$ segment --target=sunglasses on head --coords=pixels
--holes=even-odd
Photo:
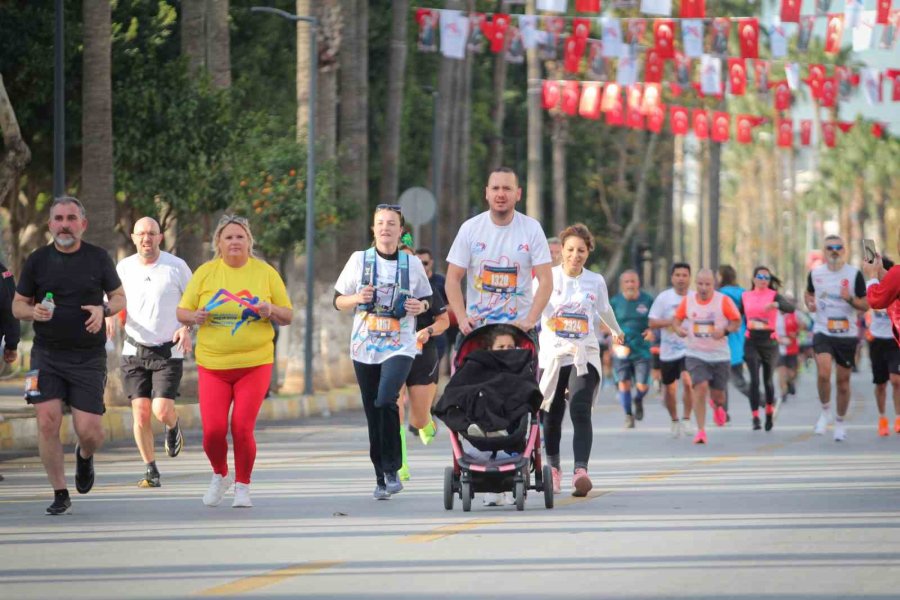
[[[830,251],[839,251],[843,249],[845,247],[841,244],[834,244],[832,245],[828,245],[827,244],[826,249]]]
[[[760,273],[759,273],[754,277],[759,280],[763,280],[767,281],[771,280],[771,276],[766,274]]]
[[[402,207],[397,204],[378,204],[376,207],[376,211],[383,210],[389,210],[399,213],[397,214],[402,214]]]
[[[220,219],[219,224],[224,226],[233,223],[245,226],[249,226],[249,222],[247,218],[235,215],[223,215]]]

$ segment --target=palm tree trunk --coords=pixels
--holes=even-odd
[[[229,20],[229,10],[230,0],[206,0],[206,59],[213,86],[220,89],[231,88],[230,41]]]
[[[0,155],[0,205],[7,207],[9,218],[6,246],[11,250],[7,266],[16,274],[20,273],[25,254],[19,241],[20,233],[25,224],[19,217],[21,212],[18,200],[20,180],[25,168],[31,161],[31,152],[24,140],[11,102],[4,85],[2,74],[0,74],[0,129],[3,133],[3,151]]]
[[[387,81],[387,105],[385,117],[385,128],[382,147],[381,168],[380,201],[387,203],[395,202],[399,194],[398,181],[401,130],[404,84],[407,50],[406,40],[409,4],[408,0],[398,0],[392,3],[392,18],[391,41]]]
[[[206,0],[182,0],[181,25],[181,53],[188,58],[189,71],[193,75],[199,74],[206,65],[206,15],[207,5]]]
[[[528,117],[527,140],[527,164],[526,213],[539,221],[543,222],[542,185],[543,177],[542,148],[543,112],[541,106],[541,64],[536,46],[526,52],[527,72],[527,111]],[[526,0],[525,13],[531,15],[535,14],[535,0]]]
[[[310,24],[303,22],[296,22],[296,42],[297,46],[296,65],[296,95],[297,101],[296,124],[296,133],[298,143],[305,141],[309,118],[310,101],[309,94],[309,81],[311,69],[318,65],[311,63],[309,49],[311,30]],[[296,15],[311,15],[310,0],[296,0]]]

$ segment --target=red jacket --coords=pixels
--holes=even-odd
[[[887,309],[892,322],[895,340],[900,346],[900,265],[894,265],[887,273],[882,281],[867,288],[867,298],[870,308],[877,309]]]

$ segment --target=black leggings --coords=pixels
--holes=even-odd
[[[763,381],[765,391],[766,405],[773,405],[775,401],[775,393],[773,377],[777,365],[778,355],[778,345],[777,341],[768,337],[754,336],[745,339],[745,361],[750,372],[749,395],[751,410],[758,410],[760,406],[759,383],[759,368],[762,367]],[[766,332],[766,336],[771,335]]]
[[[574,430],[573,447],[575,468],[587,468],[593,439],[591,416],[594,393],[600,381],[600,377],[593,365],[588,365],[588,373],[579,377],[573,366],[566,366],[561,368],[554,399],[549,412],[542,412],[546,452],[550,456],[558,456],[560,452],[561,429],[566,407],[565,397],[567,388],[569,395],[570,415]]]

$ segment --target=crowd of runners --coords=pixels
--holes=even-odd
[[[834,441],[845,441],[850,375],[857,363],[860,340],[867,337],[882,437],[900,429],[900,270],[879,254],[859,268],[848,263],[845,239],[833,234],[824,239],[823,262],[809,272],[802,299],[782,292],[778,275],[763,264],[742,275],[726,264],[715,271],[676,261],[670,268],[671,287],[654,296],[642,287],[639,273],[629,270],[618,275],[618,293],[611,297],[604,276],[587,268],[595,240],[586,225],[573,224],[548,241],[539,222],[515,210],[522,194],[515,172],[503,167],[490,173],[484,195],[489,209],[462,224],[448,254],[446,279],[435,273],[435,258],[427,248],[414,249],[399,205],[378,204],[372,220],[373,246],[351,253],[334,287],[334,308],[354,313],[349,348],[363,403],[376,484],[372,497],[389,500],[409,478],[406,419],[423,444],[432,443],[439,428],[432,417],[442,359],[452,354],[457,333],[464,336],[486,324],[506,323],[527,333],[538,347],[544,445],[555,494],[562,491],[561,431],[567,406],[573,429],[571,493],[584,496],[593,486],[588,472],[593,435],[591,416],[606,373],[611,373],[628,430],[644,419],[646,396],[656,385],[670,418],[672,438],[688,437],[696,444],[708,444],[707,410],[718,428],[731,422],[729,384],[749,401],[751,430],[773,431],[780,406],[794,396],[797,371],[814,360],[821,413],[812,429],[823,436],[831,424]],[[93,456],[102,444],[107,340],[117,327],[124,327],[125,343],[121,360],[122,378],[133,409],[134,437],[144,464],[140,487],[162,486],[154,452],[151,414],[165,424],[164,449],[173,458],[185,446],[176,411],[184,357],[196,345],[203,446],[213,472],[203,503],[217,507],[233,485],[233,507],[251,507],[250,480],[256,453],[254,427],[271,378],[275,327],[291,323],[293,309],[281,277],[253,253],[253,236],[245,218],[224,216],[213,234],[214,258],[192,273],[182,260],[160,249],[162,233],[156,220],[145,216],[134,225],[135,254],[114,265],[105,251],[80,239],[88,224],[82,204],[65,196],[51,205],[49,227],[54,242],[29,255],[8,308],[13,319],[1,320],[7,343],[4,360],[16,360],[17,320],[34,321],[35,336],[24,395],[37,411],[40,455],[55,495],[47,514],[65,514],[71,507],[59,434],[64,405],[70,408],[77,437],[75,481],[79,493],[89,493],[94,481]],[[234,445],[234,475],[227,462],[229,431]],[[887,394],[892,393],[894,423],[890,424]],[[497,494],[485,494],[485,504],[499,504]]]

